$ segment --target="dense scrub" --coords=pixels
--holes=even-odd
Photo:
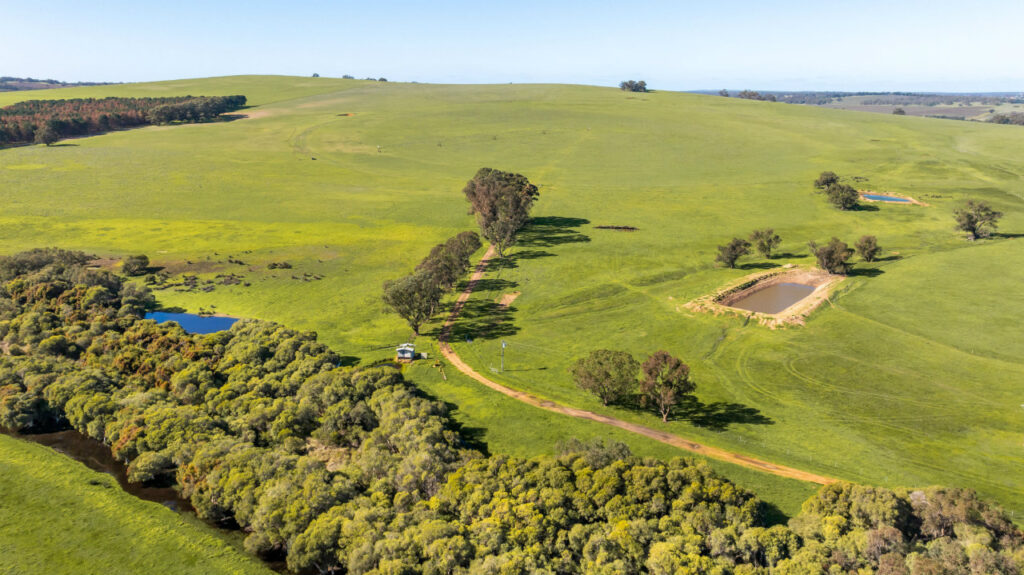
[[[0,260],[0,331],[7,354],[0,359],[0,425],[28,431],[70,426],[109,445],[117,457],[130,463],[130,476],[137,481],[176,481],[202,517],[245,530],[247,548],[265,556],[285,557],[294,571],[329,573],[887,573],[1017,573],[1024,560],[1024,538],[1002,512],[963,490],[894,491],[846,484],[825,487],[788,526],[765,526],[757,497],[714,475],[706,465],[678,458],[669,462],[633,457],[624,446],[567,443],[558,456],[527,459],[482,454],[462,441],[442,404],[424,397],[393,368],[338,368],[339,357],[309,334],[262,322],[242,321],[228,332],[191,336],[178,327],[139,319],[152,300],[149,294],[106,272],[87,269],[84,254],[41,249]]]
[[[1005,124],[1024,125],[1024,113],[1016,112],[1012,112],[1004,114],[995,114],[987,120],[992,123]]]
[[[118,98],[53,100],[31,100],[0,108],[0,145],[33,143],[50,143],[62,138],[100,134],[108,131],[151,124],[163,124],[173,122],[199,122],[212,120],[223,113],[239,109],[245,105],[245,95],[219,97]]]

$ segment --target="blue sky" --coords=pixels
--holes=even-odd
[[[270,2],[260,1],[48,1],[0,0],[0,75],[48,77],[69,81],[141,81],[249,73],[336,76],[384,76],[391,80],[459,83],[550,82],[613,85],[624,79],[645,79],[652,88],[676,90],[729,88],[780,89],[988,91],[1024,91],[1024,32],[1024,0],[927,1],[760,1],[697,2],[457,1]]]

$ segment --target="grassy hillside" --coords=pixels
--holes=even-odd
[[[187,521],[180,515],[156,503],[142,501],[122,491],[113,478],[94,471],[48,448],[0,435],[0,539],[0,572],[14,574],[44,573],[57,574],[103,573],[112,575],[121,574],[155,573],[208,575],[217,574],[247,575],[273,572],[242,550],[228,544],[211,528],[198,521]]]
[[[0,185],[5,201],[0,233],[6,251],[55,243],[111,256],[142,252],[175,273],[240,274],[248,283],[195,292],[163,291],[158,295],[166,304],[269,319],[320,332],[321,338],[344,353],[367,360],[384,356],[409,334],[398,318],[385,313],[378,294],[382,281],[407,272],[436,242],[474,224],[459,190],[481,165],[522,172],[542,188],[535,214],[542,219],[473,301],[464,328],[476,336],[456,349],[483,373],[497,365],[497,338],[508,340],[505,372],[494,379],[538,394],[818,473],[886,485],[946,484],[972,487],[1018,511],[1024,511],[1019,450],[1024,357],[1018,325],[1023,310],[1020,239],[1006,237],[970,244],[952,231],[952,208],[965,197],[984,199],[1005,213],[1002,232],[1024,233],[1024,130],[1016,127],[890,116],[675,93],[631,94],[612,89],[551,85],[441,86],[298,78],[237,77],[30,93],[32,98],[89,95],[247,94],[250,118],[218,124],[147,128],[74,141],[53,148],[29,147],[0,151]],[[832,305],[817,312],[805,327],[774,331],[736,319],[690,314],[680,304],[756,269],[810,261],[805,242],[838,236],[851,242],[864,233],[878,235],[885,260],[846,281]],[[652,415],[605,407],[573,387],[566,370],[573,358],[598,347],[627,349],[639,355],[663,348],[692,363],[701,404],[667,425]],[[867,179],[860,187],[912,195],[930,207],[882,205],[848,214],[831,209],[809,184],[822,169]],[[572,424],[546,419],[519,426],[487,424],[491,397],[467,383],[436,391],[486,430],[492,445],[543,444],[536,430]],[[747,259],[748,269],[726,270],[712,266],[716,246],[757,227],[772,227],[785,238],[778,260]],[[494,318],[493,299],[512,290],[523,292],[504,317]],[[599,225],[635,225],[634,234],[596,229]],[[293,263],[291,270],[267,270],[267,262]],[[497,322],[489,337],[479,334],[479,324]],[[0,104],[27,96],[1,94]]]

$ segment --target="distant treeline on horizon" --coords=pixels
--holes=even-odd
[[[28,77],[24,78],[8,76],[0,76],[0,92],[9,91],[20,91],[69,87],[94,86],[109,85],[118,84],[115,82],[65,82],[52,79],[39,79]]]
[[[53,100],[31,100],[17,103],[0,109],[0,146],[36,143],[50,144],[63,138],[94,135],[114,130],[152,124],[210,122],[221,114],[245,107],[247,97],[240,95],[211,97],[117,98]]]
[[[921,105],[930,106],[980,103],[984,105],[997,105],[1003,103],[1019,104],[1024,102],[1024,92],[986,92],[968,93],[918,92],[883,92],[861,91],[852,92],[830,91],[760,91],[744,90],[736,93],[735,97],[750,99],[767,100],[788,103],[819,105],[830,104],[847,97],[869,96],[874,97],[861,103],[867,105]],[[715,94],[725,96],[731,95],[728,90],[697,90],[690,93],[707,94]]]

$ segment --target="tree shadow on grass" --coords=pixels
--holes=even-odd
[[[555,254],[541,250],[525,250],[513,252],[503,257],[492,259],[487,266],[493,271],[498,271],[506,269],[513,269],[518,268],[518,262],[521,260],[529,260],[555,256]]]
[[[854,267],[846,274],[850,277],[867,277],[872,278],[877,277],[885,273],[883,270],[876,268],[860,268]]]
[[[774,421],[760,413],[757,409],[733,402],[714,402],[707,404],[692,396],[687,396],[672,410],[669,416],[669,421],[688,421],[696,426],[717,431],[726,431],[731,424],[751,424],[772,425]],[[634,395],[624,402],[624,406],[634,410],[657,414],[657,410],[653,406],[644,403],[642,395]]]
[[[553,216],[533,218],[518,234],[518,245],[534,247],[550,247],[563,244],[590,242],[590,237],[573,229],[590,223],[588,219]]]
[[[774,504],[762,500],[758,502],[758,513],[761,519],[761,524],[766,527],[778,525],[787,525],[790,518],[778,507]]]
[[[797,254],[789,252],[783,252],[781,253],[776,253],[771,256],[771,259],[789,259],[804,258],[810,255],[810,254],[803,253]]]
[[[890,255],[892,256],[883,257],[879,257],[874,259],[875,262],[884,262],[893,261],[901,259],[901,256],[897,255]]]
[[[994,232],[990,234],[990,237],[997,238],[1002,238],[1006,239],[1019,238],[1024,237],[1024,233],[1008,233]]]
[[[875,212],[881,210],[877,205],[869,204],[858,204],[849,210],[850,211]]]
[[[362,359],[356,356],[351,356],[343,355],[339,357],[339,361],[338,365],[341,367],[353,367],[359,364]]]
[[[491,456],[485,439],[487,428],[467,426],[457,421],[456,413],[460,410],[457,404],[442,399],[431,394],[420,387],[414,385],[415,393],[425,399],[443,404],[449,416],[447,419],[448,423],[447,427],[458,434],[463,442],[463,447],[479,451],[486,457]]]
[[[748,263],[737,266],[740,269],[746,270],[759,269],[766,270],[781,267],[780,264],[768,262],[757,262],[753,263]]]
[[[505,306],[493,301],[469,300],[463,306],[458,317],[451,328],[450,341],[481,340],[491,340],[503,337],[509,337],[518,333],[519,328],[512,323],[514,314],[517,309],[513,306]],[[440,325],[429,332],[422,334],[434,337],[439,336],[441,329]]]
[[[474,287],[474,292],[490,292],[511,290],[518,286],[518,283],[509,280],[498,278],[481,278],[476,283]],[[460,281],[456,289],[460,292],[465,290],[470,282],[467,280]]]
[[[714,402],[706,404],[693,397],[689,397],[679,404],[669,419],[687,420],[696,426],[711,429],[717,431],[725,431],[731,424],[748,424],[771,425],[774,421],[760,413],[758,409],[732,402]]]

